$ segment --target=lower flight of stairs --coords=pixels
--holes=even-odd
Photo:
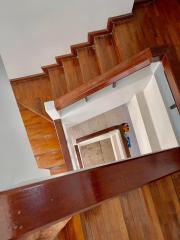
[[[65,163],[59,142],[55,131],[53,123],[50,122],[26,108],[20,105],[19,106],[20,112],[25,126],[32,149],[37,162],[37,166],[40,168],[49,169],[53,175],[55,172],[60,173],[62,168],[66,168]]]

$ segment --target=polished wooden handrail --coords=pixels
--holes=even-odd
[[[177,61],[177,57],[173,55],[173,48],[168,46],[163,46],[161,47],[156,47],[148,48],[125,61],[117,65],[101,75],[96,77],[90,81],[83,84],[76,88],[72,91],[54,100],[57,111],[58,110],[62,109],[80,100],[87,97],[92,94],[121,79],[130,75],[131,74],[148,66],[153,62],[157,61],[161,61],[164,67],[165,72],[171,89],[175,99],[177,106],[180,111],[180,78],[179,80],[180,72],[179,65]]]
[[[105,200],[124,192],[131,190],[180,170],[180,147],[139,157],[122,162],[118,162],[90,169],[72,173],[56,178],[36,183],[0,193],[0,228],[1,240],[14,239],[18,238],[24,234],[45,225],[50,224],[79,212],[84,211],[100,203]]]
[[[57,111],[68,106],[90,95],[119,80],[120,79],[125,77],[151,64],[150,58],[152,57],[151,52],[148,48],[140,53],[129,59],[117,65],[106,72],[83,84],[76,88],[72,91],[54,100]]]

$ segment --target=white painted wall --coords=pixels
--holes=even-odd
[[[13,78],[41,72],[41,66],[54,63],[55,61],[55,56],[68,53],[70,52],[70,45],[87,41],[87,35],[89,31],[94,31],[105,28],[109,17],[130,13],[132,10],[134,0],[68,0],[5,0],[1,0],[0,15],[0,27],[1,31],[0,46],[0,51],[4,59],[9,78]]]
[[[111,141],[112,146],[116,161],[119,161],[124,159],[127,158],[124,146],[121,135],[120,134],[119,130],[114,130],[109,132],[96,137],[90,138],[92,139],[85,140],[77,144],[78,146],[79,147],[84,146],[97,142],[99,142],[106,139],[110,139]]]
[[[161,150],[162,150],[179,146],[178,145],[178,143],[169,117],[162,97],[157,83],[155,77],[153,76],[151,80],[145,90],[144,89],[144,94],[147,104],[153,123],[158,139],[160,146]]]
[[[123,160],[127,158],[126,155],[125,149],[124,146],[121,135],[119,131],[116,131],[116,134],[111,136],[111,142],[115,156],[116,161]]]
[[[153,152],[152,151],[152,150],[149,139],[144,122],[142,116],[139,104],[136,95],[134,95],[134,96],[129,102],[127,106],[128,106],[128,108],[131,119],[136,136],[137,141],[139,146],[140,152],[141,154],[145,154]]]
[[[160,151],[161,149],[160,145],[155,128],[153,122],[148,106],[144,95],[144,90],[136,95],[139,107],[144,124],[148,137],[152,152]]]
[[[0,191],[5,190],[26,182],[43,177],[49,176],[49,170],[38,170],[31,148],[18,108],[13,92],[6,73],[3,64],[1,57],[0,58]]]
[[[133,125],[136,135],[140,150],[142,154],[163,150],[170,148],[177,147],[178,143],[176,135],[178,135],[178,131],[176,131],[177,127],[179,130],[180,120],[177,111],[171,115],[171,111],[170,111],[168,106],[174,103],[174,100],[171,93],[165,77],[163,68],[160,64],[152,65],[152,74],[151,79],[148,84],[143,91],[141,91],[134,96],[128,105],[129,112]],[[161,93],[163,93],[163,98],[161,94]],[[173,125],[175,126],[173,130]],[[160,89],[158,86],[159,83]]]
[[[161,95],[165,104],[166,109],[172,124],[173,129],[179,144],[180,144],[180,116],[179,112],[177,108],[171,109],[169,107],[176,103],[175,102],[167,80],[166,78],[162,64],[158,64],[158,65],[154,70],[154,76],[158,85]]]
[[[130,149],[131,156],[135,157],[140,155],[140,153],[136,138],[130,117],[128,111],[126,104],[118,107],[104,113],[103,114],[97,113],[97,115],[92,118],[88,119],[85,120],[87,121],[83,121],[81,120],[85,118],[82,118],[83,113],[82,112],[79,116],[75,116],[79,118],[79,119],[75,118],[76,120],[74,121],[82,121],[78,125],[76,124],[71,128],[62,121],[63,123],[63,126],[68,144],[68,145],[73,163],[74,169],[76,169],[78,165],[77,166],[77,161],[76,156],[73,145],[76,143],[76,139],[83,136],[90,134],[97,131],[127,122],[129,124],[130,128],[129,136],[130,136],[132,146]],[[120,160],[125,158],[125,154],[123,153],[122,146],[123,144],[118,141],[114,138],[114,144],[115,148],[114,149],[117,154],[117,159]],[[90,113],[91,114],[94,114],[94,112],[89,112],[89,114],[85,115],[85,117],[88,117]],[[99,107],[101,107],[103,103],[104,102],[99,102]],[[116,135],[117,139],[121,140],[121,136],[117,136]],[[104,137],[108,136],[109,138],[109,134],[105,134]],[[98,137],[95,141],[99,141]],[[114,88],[110,90],[114,91]],[[119,148],[119,151],[116,149]]]

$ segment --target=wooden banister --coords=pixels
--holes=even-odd
[[[119,194],[133,189],[178,171],[180,170],[180,147],[131,159],[126,161],[113,163],[98,167],[68,174],[64,176],[17,188],[12,190],[6,191],[0,193],[0,228],[1,240],[14,239],[21,237],[24,234],[45,225],[50,224],[79,212],[84,211],[98,204],[103,201]]]
[[[57,110],[62,109],[98,91],[109,85],[114,83],[127,76],[145,67],[149,66],[152,62],[161,61],[164,67],[165,72],[170,86],[176,101],[179,111],[180,109],[180,85],[179,81],[180,71],[178,62],[177,57],[173,55],[173,51],[172,47],[163,46],[161,47],[156,47],[148,48],[125,61],[117,65],[101,75],[96,77],[90,81],[83,84],[72,91],[59,98],[55,99],[55,105]]]

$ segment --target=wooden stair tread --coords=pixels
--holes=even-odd
[[[62,61],[64,69],[66,83],[67,87],[67,91],[69,92],[76,88],[78,86],[82,84],[83,83],[83,79],[80,67],[79,62],[77,58],[73,58],[69,59],[63,59]]]
[[[64,68],[59,66],[49,69],[48,70],[49,77],[51,84],[52,89],[52,93],[53,99],[55,99],[59,97],[65,95],[63,94],[67,93],[67,85],[65,77]]]
[[[94,47],[90,46],[92,47],[81,48],[77,50],[78,59],[79,61],[81,70],[83,77],[84,82],[86,82],[92,79],[101,73],[100,72],[100,71]]]
[[[103,73],[110,69],[111,68],[118,64],[118,57],[116,53],[115,48],[113,44],[112,36],[111,34],[107,34],[105,35],[96,37],[95,40],[95,47],[98,61],[101,73]]]

